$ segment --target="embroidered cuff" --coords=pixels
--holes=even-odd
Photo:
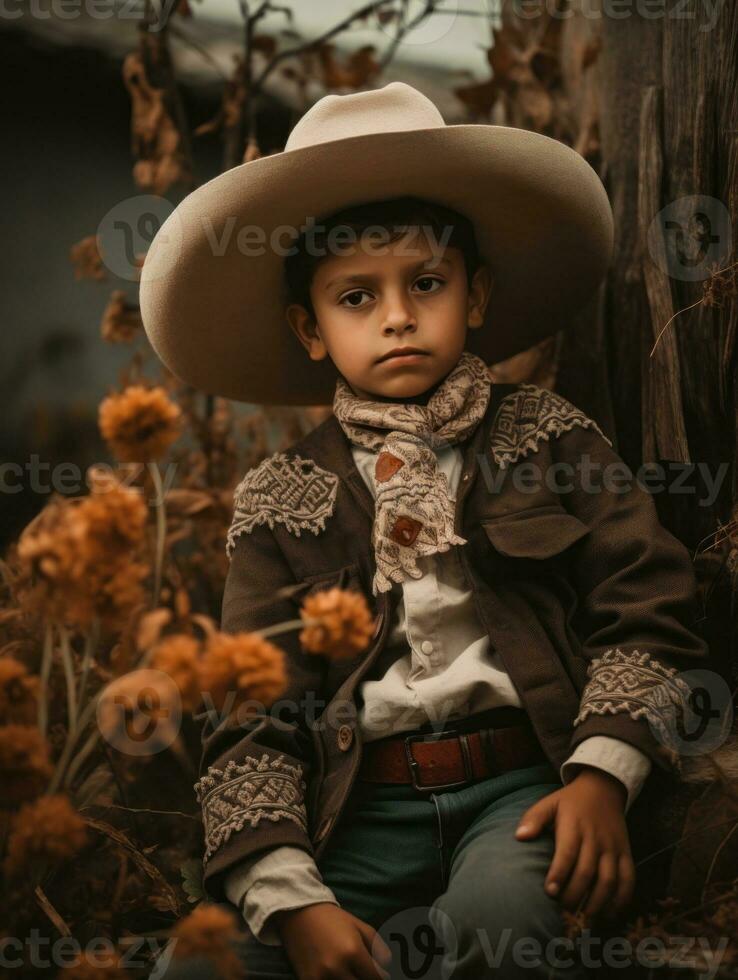
[[[261,757],[247,756],[242,764],[230,760],[223,771],[212,766],[194,786],[197,802],[201,803],[206,847],[204,857],[204,863],[228,840],[234,831],[240,831],[247,823],[254,827],[263,819],[274,821],[286,819],[296,822],[307,835],[307,819],[304,798],[306,786],[301,765],[294,766],[286,762],[282,754],[272,758],[265,751]]]
[[[615,647],[589,662],[587,671],[588,681],[582,693],[579,712],[573,723],[575,727],[591,714],[601,715],[625,712],[634,720],[646,719],[654,736],[668,751],[676,770],[680,771],[677,734],[679,723],[683,723],[690,692],[689,686],[677,676],[679,672],[676,668],[669,668],[645,652],[634,651],[628,654]]]
[[[241,909],[244,918],[256,939],[265,944],[275,946],[283,945],[275,923],[268,918],[277,911],[301,908],[315,903],[326,902],[339,905],[335,895],[323,882],[314,859],[304,850],[290,846],[281,846],[274,849],[246,870],[242,870],[237,866],[226,875],[225,890],[228,900]]]
[[[621,781],[626,788],[627,796],[624,812],[627,813],[640,792],[644,783],[652,768],[651,760],[639,749],[623,740],[607,736],[591,736],[580,743],[569,758],[560,766],[560,777],[565,786],[577,775],[583,764],[594,766],[612,775]]]

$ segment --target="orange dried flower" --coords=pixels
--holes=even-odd
[[[64,794],[43,796],[22,806],[14,817],[11,826],[4,872],[10,876],[18,876],[33,858],[41,858],[56,862],[65,861],[79,853],[88,842],[87,824]]]
[[[309,653],[318,653],[334,659],[350,658],[367,648],[374,631],[374,622],[364,597],[360,592],[336,588],[320,591],[306,598],[301,607],[300,614],[305,626],[300,635],[300,641]]]
[[[70,251],[70,258],[75,268],[75,279],[89,278],[102,281],[106,276],[101,255],[99,238],[95,235],[89,235],[73,245]]]
[[[160,458],[180,435],[181,410],[169,397],[165,389],[160,386],[149,388],[139,385],[131,385],[118,394],[110,395],[101,402],[99,409],[99,427],[102,435],[118,460],[125,462],[149,462]]]
[[[198,707],[200,699],[198,667],[201,644],[194,637],[183,634],[166,637],[154,648],[150,664],[151,668],[163,671],[174,681],[178,688],[182,699],[182,710],[193,713]]]
[[[172,952],[174,958],[186,960],[197,957],[207,957],[216,968],[217,975],[225,980],[241,980],[245,975],[245,969],[242,961],[236,952],[235,943],[238,938],[238,930],[234,914],[221,906],[202,902],[194,911],[178,922],[171,932],[171,936],[177,941],[173,943]]]
[[[121,751],[142,756],[151,755],[171,745],[178,736],[181,719],[181,704],[178,690],[174,682],[157,670],[141,668],[114,679],[101,694],[97,709],[97,722],[101,732],[109,744]]]
[[[8,724],[0,728],[0,783],[2,790],[0,797],[0,806],[10,808],[36,798],[43,792],[52,773],[52,768],[49,759],[47,742],[36,727],[30,725]]]
[[[131,127],[134,152],[137,158],[133,173],[134,179],[139,187],[150,190],[156,194],[163,195],[175,182],[187,180],[191,177],[189,164],[184,151],[181,135],[167,107],[165,89],[153,87],[148,78],[143,58],[140,52],[132,52],[124,59],[122,76],[132,101]]]
[[[118,953],[111,949],[96,949],[90,951],[82,950],[74,958],[70,964],[62,968],[57,975],[57,980],[126,980],[130,975],[130,971],[122,964]]]
[[[286,686],[285,656],[283,651],[255,633],[242,632],[234,634],[216,633],[208,639],[199,668],[199,680],[201,692],[209,695],[214,706],[222,710],[230,693],[235,693],[235,700],[228,710],[233,710],[246,700],[257,700],[267,707],[283,692]]]
[[[722,300],[738,296],[738,262],[724,268],[719,268],[718,263],[713,263],[709,278],[703,282],[703,294],[702,301],[705,306],[710,307],[715,306],[719,307],[723,305]]]
[[[52,501],[22,533],[17,548],[19,563],[19,596],[22,604],[29,612],[41,615],[50,621],[87,627],[97,615],[107,626],[114,627],[123,623],[134,607],[145,601],[142,582],[149,573],[148,564],[136,560],[146,543],[147,508],[141,494],[91,468],[91,492],[87,497]]]
[[[142,328],[142,322],[140,313],[137,307],[127,302],[125,291],[116,289],[111,295],[110,300],[103,313],[101,324],[101,335],[103,339],[111,343],[130,342]]]
[[[29,674],[24,664],[11,656],[0,657],[0,723],[34,724],[37,716],[39,678]]]

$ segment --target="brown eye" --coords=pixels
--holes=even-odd
[[[356,303],[346,303],[352,297],[357,297],[370,294],[365,290],[355,290],[343,296],[339,302],[342,305],[346,305],[352,308],[358,308],[364,304]]]
[[[441,285],[443,281],[433,277],[427,276],[423,276],[416,281],[416,285],[421,282],[432,283],[437,283]],[[430,293],[438,290],[432,289],[421,289],[420,291]]]

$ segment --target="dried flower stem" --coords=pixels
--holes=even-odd
[[[64,779],[64,788],[69,789],[74,777],[84,762],[95,749],[101,736],[100,728],[95,728],[90,735],[85,743],[70,764]]]
[[[61,783],[74,748],[80,736],[90,721],[96,709],[101,692],[97,692],[80,713],[75,727],[69,731],[64,749],[56,765],[52,778],[46,791],[47,794],[54,793]],[[93,734],[97,740],[100,733],[97,729]],[[69,780],[68,775],[64,785],[68,785]],[[75,772],[78,767],[75,765]]]
[[[664,333],[675,318],[679,315],[703,304],[706,298],[705,286],[703,283],[703,294],[698,301],[674,313],[660,331],[652,348],[649,357],[653,357],[655,350],[661,339]],[[710,284],[721,274],[729,271],[738,266],[738,261],[721,269],[718,269],[710,275]]]
[[[149,462],[147,466],[151,475],[156,495],[155,504],[157,524],[154,586],[152,604],[152,608],[157,608],[159,603],[159,596],[161,588],[164,557],[164,550],[166,535],[166,513],[164,499],[164,492],[161,477],[158,466],[155,462]]]
[[[66,626],[59,624],[60,638],[60,650],[65,677],[67,695],[68,735],[76,728],[77,713],[77,701],[73,661],[69,633]]]
[[[49,621],[45,627],[43,650],[40,677],[40,685],[38,705],[38,726],[42,735],[46,734],[48,719],[48,681],[52,664],[54,637],[53,632],[53,624]]]
[[[83,705],[84,690],[94,647],[96,643],[99,625],[99,621],[95,620],[85,639],[82,670],[78,690],[75,694],[75,684],[68,630],[64,626],[60,626],[61,640],[61,652],[64,665],[68,700],[68,728],[64,749],[55,769],[48,792],[54,792],[60,782],[76,741],[86,725],[90,716],[89,705],[78,720],[78,714]]]
[[[649,358],[653,357],[655,351],[664,333],[675,318],[682,313],[694,308],[702,304],[702,297],[698,301],[684,308],[679,310],[671,316],[667,322],[662,328],[657,337],[649,355]]]
[[[93,622],[91,629],[86,633],[83,653],[82,666],[77,695],[77,702],[81,709],[84,699],[86,682],[92,660],[93,654],[96,647],[99,634],[99,620],[96,618]]]
[[[296,619],[285,621],[266,628],[254,631],[254,633],[262,637],[266,638],[288,632],[295,629],[304,627],[306,625],[304,619]]]

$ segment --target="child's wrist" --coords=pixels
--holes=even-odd
[[[586,781],[597,782],[601,785],[609,787],[615,792],[624,809],[627,802],[628,795],[626,787],[622,781],[612,774],[594,766],[590,766],[586,764],[582,764],[582,768],[577,774],[576,779],[580,779],[584,778]]]

